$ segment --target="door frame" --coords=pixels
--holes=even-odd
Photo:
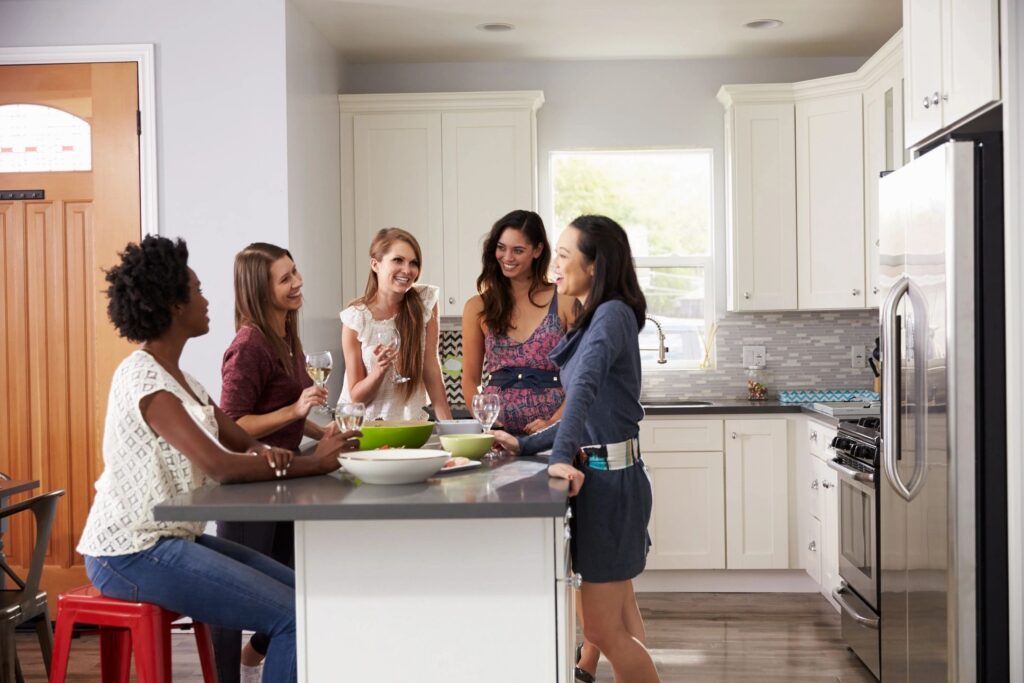
[[[141,236],[159,234],[158,190],[157,173],[157,144],[154,48],[153,44],[115,44],[109,45],[53,46],[21,47],[0,48],[0,66],[72,63],[117,62],[133,62],[137,63],[139,109],[141,113],[141,132],[139,136],[140,168],[140,204]]]

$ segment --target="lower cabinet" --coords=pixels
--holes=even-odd
[[[796,454],[802,461],[797,471],[805,474],[798,478],[798,485],[807,487],[801,497],[802,503],[798,508],[802,538],[801,563],[806,572],[820,587],[821,594],[832,601],[832,590],[840,586],[839,567],[839,517],[838,474],[827,465],[831,455],[830,444],[835,435],[834,427],[808,419],[807,428],[808,439],[806,451]]]
[[[693,452],[663,453],[655,452],[643,455],[652,479],[654,508],[649,529],[653,542],[647,563],[648,569],[726,569],[724,479],[723,452]]]

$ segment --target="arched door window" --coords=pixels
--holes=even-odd
[[[52,107],[30,104],[0,105],[0,173],[18,173],[64,171],[91,171],[91,141],[90,126],[88,122],[67,112]]]

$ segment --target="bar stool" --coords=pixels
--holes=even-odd
[[[125,601],[102,596],[94,586],[87,585],[59,595],[50,683],[64,683],[66,674],[73,627],[76,623],[94,624],[100,627],[101,680],[105,683],[127,683],[129,679],[131,653],[135,653],[137,679],[139,683],[172,683],[170,630],[172,622],[180,618],[179,614],[150,603]],[[204,683],[218,683],[209,631],[205,624],[193,621]]]

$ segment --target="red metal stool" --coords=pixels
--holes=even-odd
[[[129,679],[131,654],[135,653],[137,679],[139,683],[172,683],[170,634],[172,622],[180,618],[178,614],[149,603],[124,601],[103,596],[93,585],[85,585],[58,596],[58,606],[50,682],[64,683],[66,674],[73,627],[76,622],[100,626],[101,676],[102,683],[127,683]],[[205,683],[218,683],[209,631],[205,624],[192,621]]]

